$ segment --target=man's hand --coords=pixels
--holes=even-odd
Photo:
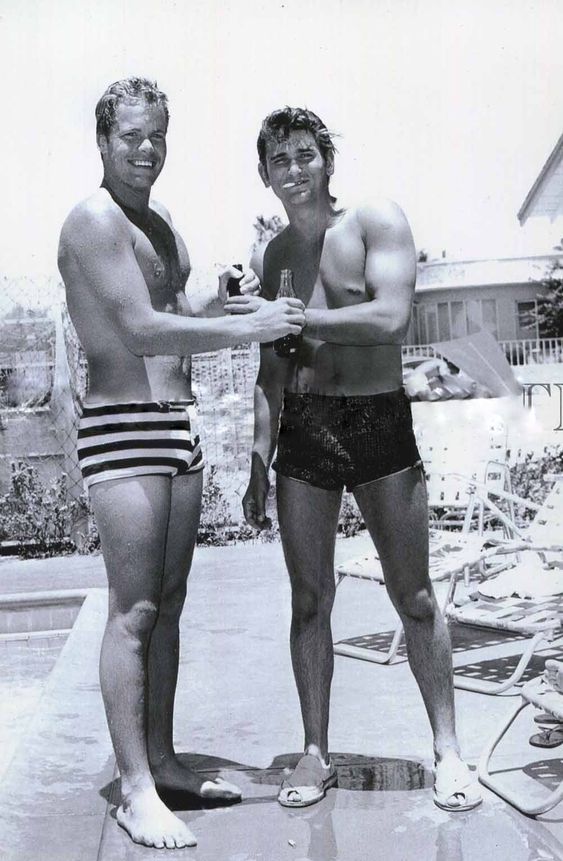
[[[239,283],[240,290],[243,295],[259,295],[261,290],[261,286],[259,278],[253,270],[249,268],[244,274]]]
[[[254,295],[247,296],[230,297],[225,304],[225,310],[226,314],[251,316],[254,333],[258,335],[252,339],[262,342],[267,342],[291,334],[298,335],[305,324],[305,307],[301,300],[293,297],[286,297],[270,301]]]
[[[257,295],[236,296],[228,297],[224,306],[225,313],[230,314],[247,314],[257,312],[262,305],[267,304],[267,300]]]
[[[242,505],[245,518],[249,525],[261,531],[272,527],[271,519],[266,516],[266,502],[269,489],[269,482],[264,465],[255,452],[253,455],[253,467],[249,485],[243,499]]]
[[[233,266],[219,266],[218,276],[219,280],[218,297],[220,302],[225,303],[228,297],[227,290],[227,286],[230,278],[236,278],[239,282],[239,286],[240,290],[243,295],[257,296],[260,292],[261,287],[260,282],[255,272],[251,269],[247,270],[241,277],[241,272]]]

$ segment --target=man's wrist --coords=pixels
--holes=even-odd
[[[258,481],[264,483],[269,487],[270,483],[269,478],[269,465],[258,451],[253,450],[251,460],[251,481]]]

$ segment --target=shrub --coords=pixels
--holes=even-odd
[[[517,495],[538,504],[543,502],[550,488],[548,483],[544,480],[544,476],[549,473],[563,473],[563,452],[559,446],[546,446],[542,456],[538,458],[536,454],[530,452],[526,454],[524,460],[513,465],[510,470],[511,480],[513,492]],[[531,520],[535,513],[529,509],[525,510],[521,508],[518,513],[523,520]]]
[[[92,509],[90,505],[88,495],[83,493],[76,504],[77,508],[77,522],[73,530],[72,537],[78,553],[82,555],[92,554],[101,551],[101,545],[100,538]]]
[[[216,477],[217,473],[217,466],[213,464],[206,469],[202,498],[202,509],[198,533],[198,544],[207,545],[220,545],[228,543],[224,537],[224,529],[228,526],[233,526],[228,504]]]
[[[0,500],[0,540],[9,540],[18,542],[22,554],[28,556],[47,555],[74,550],[74,545],[69,538],[72,525],[77,513],[78,504],[68,496],[67,477],[63,472],[48,488],[44,485],[33,466],[23,461],[18,461],[11,464],[10,490]]]
[[[366,527],[356,503],[352,495],[345,493],[343,497],[339,520],[338,531],[345,537],[351,537],[357,534]]]

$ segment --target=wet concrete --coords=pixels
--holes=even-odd
[[[206,808],[190,799],[173,798],[173,806],[198,837],[198,847],[175,851],[172,857],[212,861],[411,861],[480,861],[484,858],[537,861],[563,858],[563,811],[560,807],[538,820],[527,819],[487,790],[484,804],[473,813],[449,814],[433,806],[431,787],[432,742],[424,707],[405,661],[388,668],[337,656],[335,661],[330,736],[340,784],[319,804],[303,810],[285,810],[275,802],[284,769],[293,765],[302,747],[302,731],[288,648],[289,590],[279,546],[198,550],[182,625],[182,648],[176,718],[176,746],[193,766],[210,777],[220,775],[242,786],[244,802],[225,808]],[[56,666],[25,747],[18,748],[0,794],[0,859],[14,861],[115,861],[160,858],[170,853],[134,845],[114,820],[119,791],[97,681],[97,654],[104,618],[104,594],[98,596],[84,608]],[[494,763],[506,780],[519,782],[526,793],[546,792],[561,776],[559,749],[544,752],[529,746],[528,737],[535,728],[529,708],[500,749]],[[382,586],[352,582],[339,590],[334,615],[335,640],[360,632],[391,632],[396,620]],[[460,742],[467,758],[475,764],[487,738],[514,706],[514,698],[456,692]],[[499,646],[485,639],[474,649],[456,648],[455,663],[472,671],[479,661],[493,662]],[[337,544],[340,559],[363,552],[368,546],[364,538]],[[500,650],[515,654],[520,643],[512,637]]]

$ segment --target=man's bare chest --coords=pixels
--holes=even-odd
[[[366,251],[361,237],[350,232],[336,229],[328,230],[320,247],[312,248],[297,245],[288,247],[284,256],[286,264],[280,268],[291,268],[295,293],[310,308],[328,308],[341,307],[366,300],[365,273]]]
[[[187,312],[187,302],[184,291],[185,284],[189,273],[189,264],[185,250],[181,241],[176,243],[176,251],[173,255],[157,245],[157,249],[142,231],[135,229],[134,252],[149,292],[152,306],[155,310],[181,314]]]

